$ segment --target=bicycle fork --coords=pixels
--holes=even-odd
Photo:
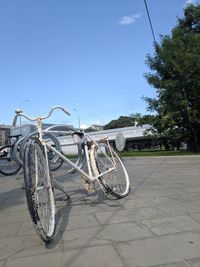
[[[41,122],[41,118],[39,115],[37,118],[37,129],[39,136],[39,140],[40,140],[42,145],[44,149],[45,161],[46,167],[47,183],[47,184],[43,186],[46,186],[48,188],[52,187],[52,183],[50,173],[50,168],[48,158],[48,153],[46,144],[43,139],[42,136]],[[36,185],[38,185],[38,172],[35,173],[37,173],[36,176]],[[36,164],[38,165],[38,160],[37,160]],[[36,165],[36,169],[38,169],[38,166],[37,167]]]

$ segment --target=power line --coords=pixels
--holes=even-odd
[[[146,10],[147,13],[150,26],[153,38],[155,44],[157,44],[155,37],[155,36],[152,24],[151,20],[150,15],[146,1],[147,0],[144,0],[144,2]]]

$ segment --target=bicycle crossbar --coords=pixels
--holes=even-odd
[[[98,178],[116,169],[117,168],[113,167],[106,171],[101,173],[98,175],[94,177],[93,177],[89,175],[81,169],[75,164],[61,153],[51,145],[47,143],[46,144],[48,148],[49,148],[53,151],[65,161],[69,163],[71,165],[80,173],[91,181],[93,181]]]
[[[80,173],[84,176],[88,178],[90,180],[94,178],[92,177],[91,177],[85,172],[78,167],[75,165],[77,164],[75,164],[61,153],[51,145],[47,143],[46,144],[48,148],[49,148],[53,151],[61,158],[66,162],[67,162],[71,165]]]
[[[95,179],[100,177],[107,173],[108,173],[116,169],[117,168],[113,167],[108,170],[104,172],[103,172],[97,176],[94,177]]]

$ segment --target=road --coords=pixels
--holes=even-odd
[[[56,179],[61,182],[72,199],[71,203],[66,203],[59,200],[60,192],[56,190],[58,227],[55,240],[45,245],[35,233],[26,207],[25,192],[21,189],[22,179],[22,174],[19,175],[17,181],[15,176],[0,176],[0,267],[31,267],[35,266],[62,267],[153,267],[195,267],[200,266],[200,156],[187,156],[183,157],[161,157],[127,158],[125,162],[130,176],[132,190],[129,196],[118,201],[105,196],[98,190],[94,193],[88,193],[84,190],[77,174],[71,175],[65,173],[64,167],[54,174]]]

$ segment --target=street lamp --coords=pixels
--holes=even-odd
[[[29,101],[28,99],[24,99],[20,101],[19,108],[21,111],[22,104],[26,102],[30,102]],[[20,128],[21,126],[21,115],[20,117]]]
[[[78,120],[79,130],[80,128],[80,114],[78,110],[74,108],[73,110],[77,112],[78,116]]]

